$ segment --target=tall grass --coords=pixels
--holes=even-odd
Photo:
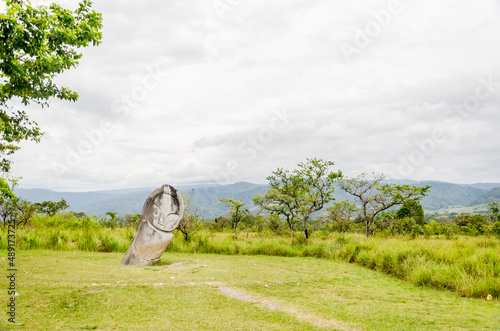
[[[498,298],[500,294],[500,240],[492,237],[473,237],[461,236],[453,239],[437,236],[411,239],[403,237],[391,238],[366,237],[356,234],[339,234],[322,237],[318,235],[306,240],[300,235],[294,237],[265,234],[249,233],[236,238],[231,233],[211,232],[205,231],[188,241],[184,241],[181,235],[177,234],[168,247],[168,251],[184,253],[207,253],[231,255],[268,255],[290,257],[311,257],[342,260],[385,273],[417,285],[452,291],[464,297],[485,297],[489,294]],[[76,250],[106,252],[126,252],[136,230],[132,228],[102,228],[91,218],[70,221],[57,215],[52,217],[36,217],[30,227],[17,229],[17,249]],[[6,249],[7,230],[1,231],[0,249]]]
[[[134,229],[128,228],[120,228],[112,229],[100,227],[92,217],[87,217],[79,219],[75,218],[65,218],[64,215],[56,215],[52,216],[35,216],[29,227],[16,228],[16,247],[21,250],[40,249],[57,250],[61,251],[74,250],[108,252],[125,252],[127,249],[133,237]],[[1,232],[0,249],[7,249],[7,229],[3,228]]]

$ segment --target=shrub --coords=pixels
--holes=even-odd
[[[97,243],[92,233],[88,232],[85,232],[82,237],[78,240],[77,244],[77,248],[82,251],[97,251]]]
[[[120,246],[116,239],[111,236],[99,234],[99,244],[96,249],[100,252],[119,252],[120,250]]]
[[[497,222],[493,223],[492,229],[492,233],[499,237],[500,239],[500,221],[495,221]]]

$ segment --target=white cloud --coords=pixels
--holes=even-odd
[[[104,16],[104,36],[102,46],[85,50],[79,67],[61,76],[58,81],[80,93],[78,103],[53,102],[48,110],[29,109],[31,115],[47,133],[40,144],[24,143],[14,159],[13,174],[23,176],[21,186],[77,190],[159,185],[164,182],[174,183],[248,180],[265,183],[265,177],[278,167],[292,168],[309,156],[333,160],[346,174],[375,171],[389,172],[392,176],[462,182],[500,181],[497,165],[500,157],[495,151],[500,140],[498,102],[500,95],[500,45],[495,42],[500,31],[500,6],[494,0],[471,3],[465,1],[423,2],[401,2],[399,13],[390,16],[390,22],[371,37],[368,46],[359,49],[348,62],[341,49],[342,43],[355,43],[357,33],[377,21],[373,14],[388,10],[390,1],[345,2],[340,4],[328,1],[221,1],[229,6],[217,9],[211,1],[186,2],[178,0],[165,2],[99,1],[94,6]],[[467,96],[474,96],[480,77],[493,77],[495,91],[473,112],[458,113],[453,106],[462,104]],[[408,160],[419,153],[425,156],[413,163],[411,172],[400,173],[402,160]],[[446,135],[440,142],[430,145],[437,129]],[[285,111],[290,115],[285,121],[277,122],[276,111]],[[70,8],[75,1],[62,1]]]

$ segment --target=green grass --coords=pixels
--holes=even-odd
[[[451,206],[449,207],[436,210],[429,210],[425,213],[427,214],[431,214],[442,215],[451,213],[466,214],[474,214],[479,212],[488,213],[490,209],[488,205],[489,204],[480,204],[482,205],[468,206]]]
[[[224,330],[228,329],[251,330],[307,330],[328,329],[328,323],[355,330],[500,330],[500,304],[498,299],[487,301],[483,299],[463,298],[448,292],[419,287],[358,265],[323,259],[303,257],[299,258],[260,256],[238,256],[176,253],[166,252],[158,265],[146,267],[119,267],[123,253],[110,253],[71,251],[19,250],[17,254],[17,286],[19,291],[16,323],[24,323],[23,327],[6,325],[6,329],[59,330],[166,330],[177,329]],[[220,287],[245,295],[243,299],[221,293]],[[2,269],[7,270],[7,261],[2,261]],[[7,256],[7,251],[1,250],[0,256]]]
[[[231,255],[268,255],[294,257],[313,257],[331,259],[337,259],[356,264],[385,273],[418,285],[456,292],[459,296],[484,298],[489,294],[495,297],[500,297],[500,240],[492,237],[469,237],[463,236],[453,240],[448,240],[441,238],[420,238],[416,239],[400,238],[367,238],[361,235],[341,235],[325,238],[316,238],[302,245],[291,238],[277,238],[255,237],[235,239],[222,233],[210,236],[200,237],[187,243],[178,238],[168,247],[171,251],[188,253],[211,253]]]
[[[485,298],[488,294],[496,298],[500,297],[500,241],[498,237],[477,236],[479,237],[457,236],[451,240],[441,236],[410,238],[403,237],[389,238],[372,237],[368,238],[358,234],[334,235],[322,237],[317,234],[308,240],[304,240],[303,235],[299,233],[293,238],[286,236],[279,237],[269,234],[241,233],[238,239],[228,232],[218,233],[204,231],[187,243],[178,232],[168,247],[169,252],[233,255],[260,255],[290,257],[312,257],[330,260],[339,260],[360,265],[404,280],[415,285],[453,292],[462,297]],[[134,228],[101,228],[97,224],[83,220],[78,220],[78,224],[57,215],[51,218],[36,218],[33,223],[33,227],[17,229],[17,248],[25,250],[44,249],[58,251],[125,252],[133,238]],[[0,249],[6,249],[6,230],[1,233]]]

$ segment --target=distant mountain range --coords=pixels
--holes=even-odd
[[[127,213],[140,214],[145,200],[155,188],[150,186],[141,188],[134,188],[103,191],[81,192],[60,192],[44,189],[29,189],[17,188],[15,191],[18,196],[31,202],[54,201],[65,199],[70,206],[69,211],[82,212],[87,214],[104,215],[109,211],[122,215]],[[457,184],[435,181],[425,181],[393,180],[398,184],[408,184],[418,186],[432,185],[429,195],[422,200],[422,205],[427,212],[451,207],[474,206],[483,205],[493,201],[500,201],[500,183]],[[264,194],[267,190],[267,185],[263,185],[243,182],[226,185],[200,185],[196,186],[184,185],[175,187],[183,194],[192,194],[191,200],[194,206],[199,209],[202,216],[211,220],[230,211],[217,199],[222,198],[233,198],[247,203],[250,209],[256,211],[256,207],[250,202],[256,194]],[[353,201],[351,196],[342,191],[337,189],[334,194],[336,201],[349,200]]]

